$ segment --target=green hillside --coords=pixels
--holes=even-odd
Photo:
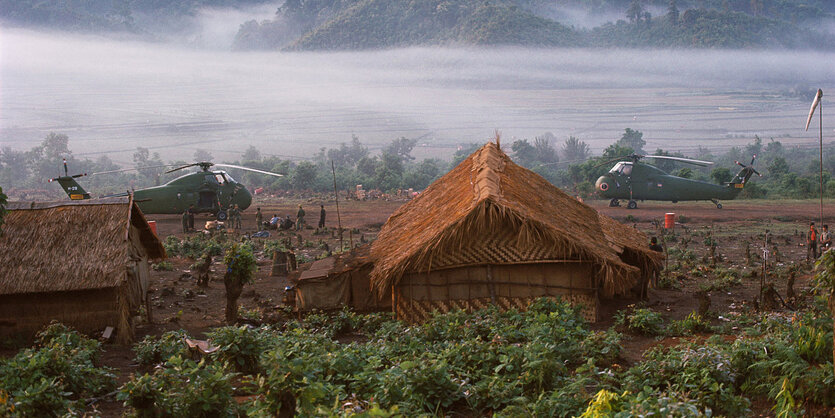
[[[820,0],[565,0],[556,2],[552,0],[284,0],[270,20],[242,22],[233,44],[233,49],[282,50],[351,50],[436,45],[482,45],[623,47],[636,48],[790,48],[832,49],[835,45],[835,36],[825,28],[835,28],[835,2]],[[255,4],[275,4],[273,0],[0,0],[0,22],[5,27],[34,27],[77,32],[128,32],[150,36],[170,32],[187,32],[190,18],[206,7],[242,9]],[[591,28],[583,21],[608,22]]]
[[[556,22],[539,17],[508,0],[475,1],[423,0],[392,1],[388,0],[363,0],[340,12],[327,22],[311,30],[290,45],[290,49],[351,49],[384,48],[418,45],[456,44],[477,45],[500,45],[504,44],[546,46],[577,46],[582,41],[575,31]]]

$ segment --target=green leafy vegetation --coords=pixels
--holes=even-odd
[[[101,351],[101,343],[85,337],[61,324],[52,323],[37,335],[35,346],[21,351],[16,355],[8,359],[0,360],[0,416],[33,416],[73,414],[84,411],[86,398],[106,394],[116,386],[115,376],[109,368],[97,367],[95,363]]]
[[[216,239],[212,238],[208,238],[202,234],[195,234],[197,235],[188,236],[182,239],[182,240],[173,235],[167,236],[163,243],[167,256],[177,256],[190,258],[195,260],[207,253],[213,256],[221,255],[223,252],[223,244]]]

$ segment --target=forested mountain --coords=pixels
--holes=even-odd
[[[835,2],[820,0],[567,0],[556,2],[549,0],[284,0],[12,0],[0,0],[0,21],[6,26],[31,26],[73,31],[118,31],[147,34],[163,30],[182,31],[186,18],[207,7],[242,8],[256,4],[276,4],[276,14],[267,20],[242,22],[233,45],[234,49],[300,50],[374,49],[418,45],[505,45],[538,46],[718,48],[832,48],[834,44]]]
[[[435,44],[553,46],[641,47],[722,48],[832,48],[833,36],[809,29],[817,23],[833,18],[834,5],[827,2],[799,0],[714,0],[688,1],[664,0],[572,0],[560,2],[533,0],[289,0],[277,12],[275,20],[243,24],[233,47],[240,49],[366,49]],[[571,17],[579,13],[592,17],[596,14],[620,16],[616,21],[589,28],[574,25]]]

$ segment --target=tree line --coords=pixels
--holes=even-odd
[[[730,181],[738,169],[735,160],[746,164],[756,155],[755,165],[764,177],[755,177],[742,192],[742,198],[814,198],[820,193],[818,147],[787,146],[773,137],[767,141],[757,137],[744,146],[733,147],[722,154],[701,146],[690,155],[658,148],[653,151],[645,150],[646,142],[641,131],[626,128],[621,136],[598,155],[593,155],[588,144],[576,137],[561,139],[549,132],[530,139],[519,139],[503,147],[516,163],[537,173],[553,184],[572,194],[586,198],[595,196],[594,181],[610,169],[616,159],[633,153],[687,157],[715,162],[712,169],[666,160],[651,161],[653,165],[673,175],[720,184]],[[296,161],[263,154],[255,146],[248,146],[239,160],[228,163],[284,174],[284,177],[272,177],[234,169],[226,170],[235,178],[251,189],[262,187],[269,191],[332,192],[334,171],[340,190],[351,189],[361,183],[366,190],[378,189],[384,192],[394,192],[400,189],[422,190],[454,167],[483,144],[478,143],[462,144],[449,156],[451,161],[434,158],[418,160],[411,154],[418,140],[403,137],[395,138],[378,153],[371,153],[356,135],[350,141],[331,148],[324,147],[308,159]],[[110,173],[84,177],[79,182],[95,196],[163,184],[184,172],[164,173],[172,167],[199,161],[213,161],[213,156],[208,151],[199,149],[194,152],[193,160],[163,160],[159,153],[138,146],[132,157],[132,166],[121,167],[104,154],[94,160],[73,156],[67,134],[49,133],[40,144],[26,151],[14,150],[7,146],[0,148],[0,187],[12,198],[24,198],[30,190],[47,190],[55,197],[63,197],[60,188],[47,186],[47,179],[63,175],[62,160],[67,159],[71,174],[106,172]],[[824,150],[824,194],[835,198],[835,145],[827,145]]]

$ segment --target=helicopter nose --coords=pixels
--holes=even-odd
[[[250,206],[252,202],[252,196],[246,188],[242,188],[237,194],[238,205],[241,210],[244,210]]]
[[[595,184],[595,188],[601,195],[605,197],[608,193],[612,187],[609,181],[610,179],[606,176],[602,176],[597,179]]]

